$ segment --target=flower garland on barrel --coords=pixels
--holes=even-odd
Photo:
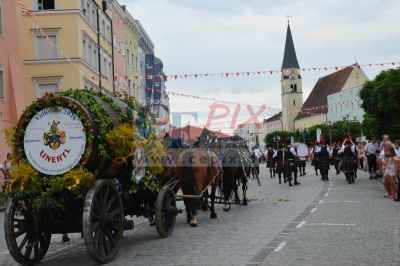
[[[127,191],[131,194],[141,190],[157,191],[159,186],[155,176],[163,171],[162,164],[162,159],[164,155],[164,147],[160,141],[155,139],[152,120],[147,109],[139,104],[134,98],[128,97],[122,100],[129,106],[125,114],[110,97],[90,90],[69,90],[55,94],[47,94],[26,108],[17,126],[10,129],[5,130],[8,145],[12,148],[14,166],[11,172],[11,181],[3,190],[0,196],[15,199],[30,199],[33,212],[38,215],[48,215],[52,217],[58,216],[63,213],[67,197],[82,202],[95,180],[99,175],[96,170],[91,172],[82,165],[89,159],[94,139],[94,131],[90,123],[77,106],[66,99],[66,97],[74,99],[78,101],[89,110],[98,128],[98,153],[100,157],[111,161],[115,164],[124,164],[124,167],[135,167],[133,158],[137,147],[143,149],[147,166],[143,179],[137,180],[133,175],[127,180],[121,180],[117,175],[114,179],[118,189]],[[23,150],[23,141],[26,127],[31,119],[41,110],[48,108],[55,108],[61,106],[69,109],[81,120],[86,138],[86,146],[80,161],[74,168],[62,175],[51,176],[45,175],[36,170],[28,161]],[[118,114],[119,126],[113,128],[113,120],[102,105],[96,101],[96,97],[108,103],[116,114]],[[149,136],[141,136],[136,128],[145,129]]]

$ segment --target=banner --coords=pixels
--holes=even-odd
[[[145,56],[145,62],[146,82],[145,94],[146,98],[146,105],[149,109],[151,105],[151,100],[153,92],[154,80],[154,54],[149,54]]]

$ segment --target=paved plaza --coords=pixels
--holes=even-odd
[[[383,184],[376,180],[369,180],[367,174],[359,171],[359,176],[354,184],[348,186],[343,174],[336,175],[331,171],[330,182],[322,182],[309,166],[306,177],[300,177],[301,186],[288,187],[286,183],[279,185],[277,178],[271,179],[263,164],[260,169],[262,186],[258,187],[255,181],[251,180],[248,196],[251,200],[248,206],[234,206],[230,212],[222,212],[222,206],[217,207],[217,219],[209,220],[209,213],[200,212],[198,228],[193,228],[186,224],[184,215],[179,215],[174,232],[169,238],[160,239],[154,227],[149,226],[146,220],[138,219],[134,230],[125,232],[120,251],[116,259],[108,265],[400,265],[400,204],[384,198]],[[87,254],[79,234],[72,236],[72,242],[61,245],[61,237],[57,235],[53,236],[53,242],[48,253],[43,261],[42,265],[96,265]],[[0,265],[16,265],[8,253],[4,238],[4,233],[1,226]],[[4,213],[0,213],[0,222],[3,223]]]

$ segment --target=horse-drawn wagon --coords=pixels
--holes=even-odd
[[[151,128],[152,120],[148,112],[131,98],[121,99],[85,90],[72,90],[55,94],[48,94],[35,102],[26,109],[13,131],[8,134],[8,140],[13,149],[15,163],[11,175],[11,182],[6,189],[6,195],[9,199],[4,222],[6,241],[11,255],[18,262],[25,265],[33,265],[39,263],[44,257],[49,247],[52,234],[71,233],[82,233],[87,251],[94,260],[100,263],[107,263],[113,260],[118,252],[123,231],[133,228],[133,221],[126,218],[128,216],[143,216],[155,222],[158,233],[163,237],[170,235],[174,229],[176,215],[179,211],[176,207],[175,193],[171,181],[162,178],[163,166],[164,146],[155,138]]]

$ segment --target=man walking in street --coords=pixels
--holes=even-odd
[[[329,179],[328,174],[330,167],[330,163],[329,156],[331,152],[329,147],[328,147],[323,141],[321,147],[319,151],[316,155],[318,156],[320,173],[321,173],[321,179],[324,181],[328,181]]]
[[[379,148],[375,137],[373,137],[370,142],[366,145],[365,150],[367,158],[368,166],[368,171],[370,175],[369,179],[371,179],[376,178],[377,164],[377,153],[379,152]]]

